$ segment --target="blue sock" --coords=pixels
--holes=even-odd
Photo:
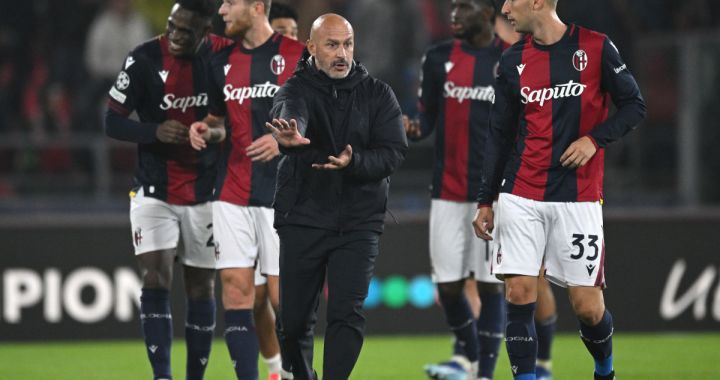
[[[202,380],[208,361],[211,349],[215,324],[215,301],[212,299],[203,301],[192,300],[188,300],[186,322],[185,335],[187,350],[186,380]]]
[[[608,310],[605,310],[603,317],[597,325],[593,326],[586,325],[580,321],[580,333],[582,340],[586,347],[593,357],[595,361],[595,373],[601,376],[608,375],[613,371],[612,348],[613,322],[612,317]]]
[[[493,378],[495,368],[498,356],[500,344],[503,337],[503,329],[506,311],[504,296],[502,292],[496,293],[481,293],[481,312],[477,324],[477,328],[479,344],[479,377]]]
[[[535,379],[535,365],[537,353],[537,337],[533,320],[536,303],[535,302],[523,305],[517,305],[510,303],[507,304],[508,310],[507,314],[506,335],[505,340],[512,371],[515,379]]]
[[[172,338],[172,319],[169,298],[169,291],[165,289],[151,289],[143,288],[140,299],[140,308],[141,312],[140,316],[143,334],[146,345],[148,357],[152,367],[155,380],[160,378],[167,379],[172,379],[170,361],[170,357]]]
[[[468,302],[463,294],[461,298],[458,302],[448,302],[441,300],[442,307],[446,317],[447,322],[455,335],[456,340],[462,348],[464,352],[464,356],[471,362],[477,362],[479,350],[478,346],[476,326],[474,322],[474,317]]]
[[[537,360],[548,361],[551,359],[551,350],[552,342],[556,328],[557,316],[556,314],[542,321],[535,320],[535,324],[538,340],[538,351]]]
[[[239,310],[225,310],[225,339],[238,380],[258,380],[258,362],[259,348],[254,323],[252,309],[243,309]]]

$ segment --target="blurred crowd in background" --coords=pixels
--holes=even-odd
[[[128,51],[145,40],[163,32],[172,0],[30,0],[0,2],[0,203],[16,205],[41,199],[72,199],[78,197],[114,201],[126,207],[124,195],[130,186],[135,156],[134,146],[110,142],[104,137],[102,119],[107,91],[113,82]],[[694,206],[720,203],[720,154],[713,143],[720,140],[718,93],[720,79],[720,2],[708,0],[559,0],[560,18],[609,34],[637,77],[648,105],[648,119],[632,137],[608,150],[606,180],[609,206]],[[321,14],[332,11],[346,16],[356,28],[356,58],[367,66],[372,74],[389,83],[397,94],[404,112],[412,116],[416,111],[416,97],[422,53],[431,44],[450,37],[449,20],[450,0],[275,0],[295,7],[299,13],[300,40],[306,40],[311,22]],[[431,141],[416,145],[400,173],[393,199],[399,207],[422,207],[430,180]],[[683,135],[682,128],[692,128],[692,133]]]

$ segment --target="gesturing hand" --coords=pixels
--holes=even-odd
[[[491,207],[481,207],[477,210],[475,218],[472,223],[476,234],[479,238],[483,239],[488,241],[493,240],[491,234],[494,228],[494,213]]]
[[[210,137],[210,133],[209,126],[204,122],[196,122],[191,125],[189,134],[190,142],[193,148],[199,151],[207,147],[207,142]]]
[[[344,168],[348,166],[352,159],[352,147],[348,144],[345,149],[342,151],[338,157],[328,156],[329,162],[324,164],[312,164],[312,168],[320,170],[339,170]]]
[[[297,123],[295,119],[291,119],[289,122],[284,119],[273,119],[271,124],[266,122],[265,126],[272,131],[272,135],[279,144],[287,148],[296,147],[310,144],[310,140],[301,135],[297,128]]]
[[[166,120],[159,125],[156,131],[156,136],[159,141],[163,143],[174,144],[186,144],[189,139],[189,130],[187,126],[175,120]]]
[[[402,119],[403,121],[403,125],[406,135],[411,138],[414,139],[420,138],[422,133],[420,126],[419,120],[415,119],[410,119],[407,115],[403,115]]]
[[[277,141],[270,134],[266,134],[256,140],[246,148],[246,155],[251,158],[251,161],[267,162],[279,155],[279,150]]]
[[[560,162],[563,167],[576,168],[583,166],[593,157],[597,150],[594,144],[590,138],[586,136],[583,136],[571,144],[560,157]]]

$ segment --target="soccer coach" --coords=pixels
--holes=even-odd
[[[354,35],[352,27],[346,19],[334,14],[325,14],[313,23],[305,54],[294,74],[276,94],[271,112],[272,124],[267,123],[285,155],[280,164],[274,204],[275,222],[280,238],[280,338],[283,350],[291,364],[295,380],[317,379],[312,367],[313,349],[313,330],[320,293],[327,274],[328,291],[327,327],[325,337],[323,378],[332,380],[348,378],[357,360],[363,343],[365,320],[361,310],[372,275],[386,208],[390,176],[404,160],[407,148],[400,107],[389,85],[370,76],[363,66],[353,61]]]

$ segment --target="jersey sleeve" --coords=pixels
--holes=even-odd
[[[619,139],[632,130],[644,119],[646,112],[646,106],[637,83],[615,46],[606,36],[603,48],[602,71],[602,89],[610,94],[613,102],[617,108],[617,112],[602,123],[596,126],[590,133],[596,144],[602,148]]]
[[[428,50],[422,60],[421,84],[419,91],[418,108],[420,112],[419,116],[421,132],[421,138],[426,137],[432,133],[436,125],[438,116],[441,96],[440,89],[440,85],[435,68],[436,63],[433,57],[432,50]]]
[[[505,58],[504,54],[499,61],[498,74],[495,85],[495,99],[491,111],[488,130],[480,187],[477,200],[480,205],[491,205],[497,195],[502,175],[516,135],[519,122],[519,102],[508,77],[509,73],[508,64],[503,62]]]
[[[115,82],[108,92],[109,98],[108,107],[121,115],[126,116],[133,112],[139,104],[142,104],[144,91],[144,86],[148,65],[143,56],[134,51],[128,55],[119,72]]]

